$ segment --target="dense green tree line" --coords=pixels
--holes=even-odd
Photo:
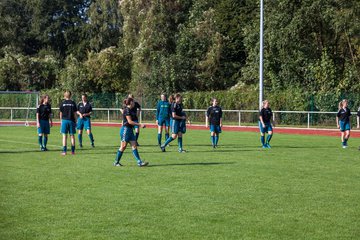
[[[1,0],[0,8],[0,90],[18,90],[69,89],[74,91],[126,93],[130,90],[139,95],[157,94],[163,91],[170,92],[237,90],[247,88],[256,90],[258,81],[259,29],[259,1],[247,0],[83,0]],[[305,94],[323,96],[329,95],[340,96],[346,93],[360,93],[360,63],[359,59],[360,43],[360,2],[356,0],[265,0],[264,68],[265,95],[283,91],[300,91]]]

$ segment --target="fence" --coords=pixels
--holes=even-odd
[[[273,120],[279,125],[292,127],[315,128],[320,128],[324,127],[329,128],[335,128],[336,126],[335,120],[336,112],[324,112],[302,111],[273,111]],[[258,124],[258,110],[223,110],[223,125],[242,126],[254,126]],[[0,107],[0,121],[35,121],[36,117],[36,108],[16,107]],[[122,115],[119,108],[93,108],[92,120],[98,122],[116,123],[122,121]],[[206,109],[185,109],[188,118],[192,124],[204,124]],[[146,108],[141,110],[140,121],[147,123],[155,123],[155,109]],[[54,121],[59,120],[59,109],[53,109]],[[354,112],[352,116],[352,126],[356,126],[356,113]]]

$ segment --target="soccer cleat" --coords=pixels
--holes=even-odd
[[[81,144],[78,145],[80,146],[78,147],[83,148],[83,145]]]
[[[44,146],[44,151],[48,151],[49,150],[45,147]]]
[[[122,164],[114,162],[113,165],[113,166],[118,167],[124,166]]]
[[[186,153],[186,150],[182,149],[179,149],[178,152],[181,153]]]
[[[62,152],[61,155],[64,156],[66,155],[66,152]]]
[[[267,145],[262,145],[262,148],[267,148]]]
[[[91,145],[92,148],[95,148],[95,146],[93,142]]]
[[[40,151],[45,151],[45,149],[42,145],[40,148]]]
[[[150,163],[148,162],[141,162],[137,164],[139,165],[137,166],[142,167],[146,166]]]
[[[215,150],[216,146],[216,145],[212,145],[212,146]]]
[[[166,152],[165,147],[166,146],[160,146],[162,152]]]
[[[268,144],[267,142],[266,147],[270,149],[271,147],[269,143]]]
[[[72,155],[75,155],[75,152],[71,152]]]
[[[342,148],[344,148],[344,149],[348,147],[345,145],[343,145]]]

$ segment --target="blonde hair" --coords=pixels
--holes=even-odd
[[[339,110],[343,108],[343,103],[346,103],[344,102],[348,103],[348,100],[346,99],[342,99],[344,100],[340,101],[338,106]]]
[[[263,108],[267,102],[268,103],[270,102],[268,100],[264,100],[262,103]]]

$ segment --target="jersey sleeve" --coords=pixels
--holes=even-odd
[[[123,116],[130,116],[130,109],[126,107],[127,108],[124,108],[123,112]]]
[[[36,113],[40,113],[40,106],[38,106],[36,110]]]
[[[337,117],[340,117],[341,115],[341,109],[340,109],[337,114]]]
[[[360,117],[360,106],[357,113],[357,116]]]
[[[89,102],[89,112],[92,112],[92,106]]]
[[[222,118],[222,113],[223,115],[222,109],[223,108],[219,108],[219,117]]]
[[[210,106],[207,110],[206,115],[208,118],[210,115],[210,110],[211,112],[210,108],[211,110]]]
[[[49,113],[52,114],[52,109],[50,103],[49,106]]]
[[[63,112],[63,105],[62,101],[59,105],[59,108],[60,112]]]
[[[76,104],[77,103],[73,102],[73,108],[74,106],[73,112],[77,112],[77,108],[78,109]]]

